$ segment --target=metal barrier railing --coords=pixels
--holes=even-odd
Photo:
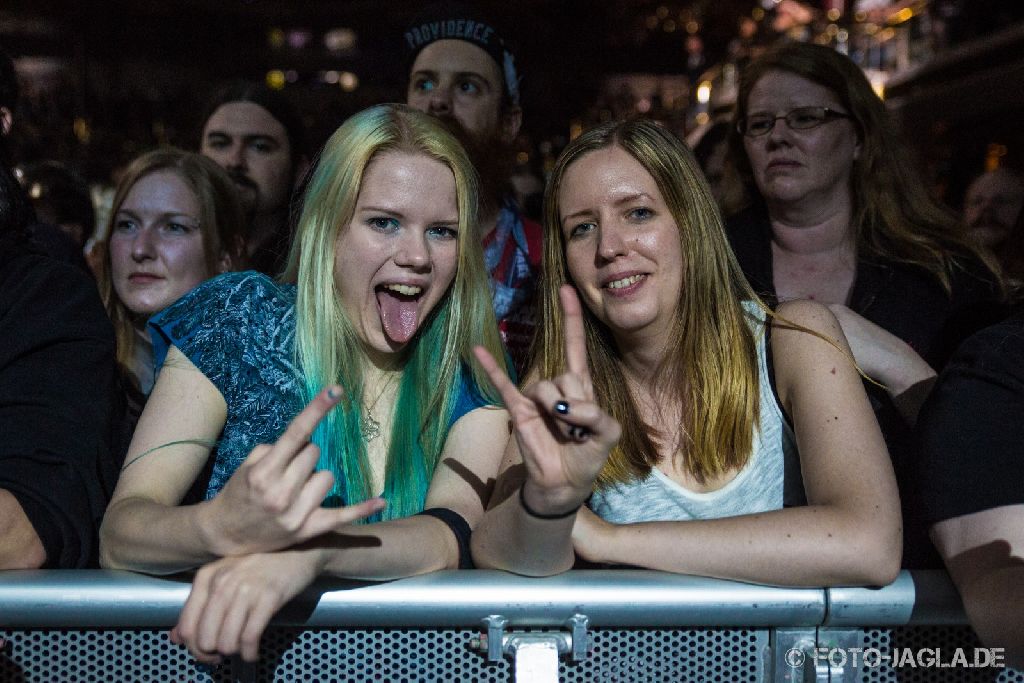
[[[955,591],[942,572],[903,572],[892,585],[882,588],[795,589],[770,587],[642,570],[578,570],[542,580],[483,570],[442,572],[384,583],[334,581],[317,584],[280,612],[264,640],[264,658],[257,667],[234,661],[212,671],[193,663],[184,649],[171,643],[160,630],[173,626],[190,589],[187,578],[155,578],[121,571],[0,571],[0,681],[334,680],[611,681],[897,681],[909,666],[914,669],[914,681],[977,680],[1024,681],[1024,674],[992,667],[942,667],[943,662],[898,661],[891,658],[914,645],[947,651],[978,648]],[[876,662],[862,656],[877,650]]]

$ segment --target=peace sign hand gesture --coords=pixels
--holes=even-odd
[[[486,350],[477,346],[475,353],[504,402],[514,424],[516,438],[526,471],[523,496],[530,509],[544,515],[555,515],[576,508],[589,496],[596,478],[621,433],[620,425],[595,402],[592,383],[589,373],[581,306],[573,287],[566,285],[560,289],[560,301],[564,315],[564,331],[567,372],[553,379],[536,382],[520,392]]]

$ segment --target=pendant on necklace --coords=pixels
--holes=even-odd
[[[367,412],[361,421],[361,434],[364,441],[368,443],[372,441],[380,435],[380,423],[374,419],[371,414]]]

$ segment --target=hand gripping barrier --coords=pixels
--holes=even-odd
[[[958,647],[970,653],[980,647],[968,626],[956,592],[942,572],[903,572],[895,583],[883,588],[794,589],[769,587],[641,570],[587,570],[538,579],[482,570],[442,572],[385,583],[332,581],[317,584],[281,611],[263,639],[261,661],[253,666],[234,659],[214,669],[195,664],[185,649],[169,642],[166,632],[175,622],[189,591],[188,578],[168,579],[114,571],[0,571],[0,682],[215,681],[491,681],[753,682],[859,681],[870,682],[990,681],[1024,683],[1024,673],[991,666],[946,666]],[[932,652],[923,659],[913,654],[923,650]]]

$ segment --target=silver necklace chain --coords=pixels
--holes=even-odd
[[[376,398],[363,412],[360,427],[361,435],[365,443],[368,443],[380,436],[381,430],[380,422],[373,417],[372,412],[376,407],[380,400],[387,391],[393,381],[394,377],[387,380]]]

